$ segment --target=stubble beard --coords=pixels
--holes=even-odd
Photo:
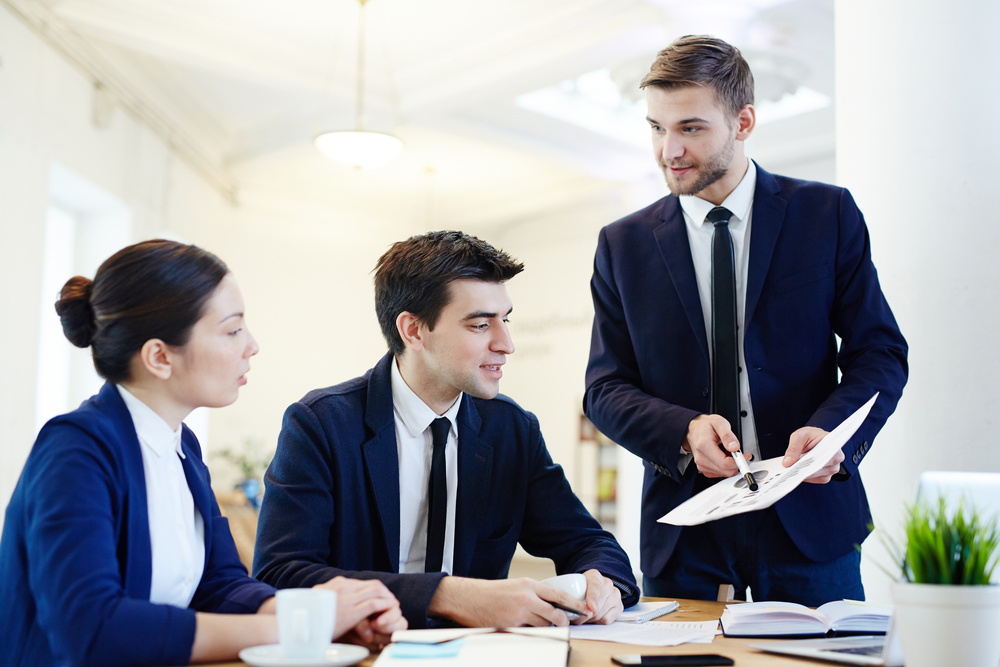
[[[669,165],[660,160],[660,166],[669,190],[674,196],[687,195],[696,195],[722,178],[726,175],[735,154],[735,139],[731,138],[701,166],[697,167],[698,177],[690,186],[684,187],[672,182],[669,173]]]

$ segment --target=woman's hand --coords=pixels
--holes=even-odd
[[[407,629],[407,622],[401,613],[399,602],[380,580],[363,580],[341,577],[336,577],[315,587],[337,591],[337,616],[334,640],[353,630],[353,635],[364,644],[374,645],[388,642],[393,631]]]

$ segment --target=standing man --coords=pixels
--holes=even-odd
[[[333,387],[313,391],[287,409],[274,460],[264,477],[267,489],[261,510],[254,563],[254,576],[279,588],[311,586],[338,575],[381,579],[399,600],[410,627],[422,628],[437,619],[478,627],[567,624],[569,618],[551,602],[581,611],[575,622],[611,623],[626,606],[638,601],[638,591],[627,556],[610,534],[603,530],[574,495],[560,467],[552,462],[534,416],[497,392],[506,356],[515,352],[506,321],[513,308],[504,283],[522,271],[523,265],[479,239],[457,232],[434,232],[394,244],[378,261],[375,278],[376,312],[390,350],[366,375]],[[506,579],[517,542],[532,554],[553,559],[559,573],[584,573],[587,584],[584,604],[564,592],[528,579]]]
[[[646,91],[654,154],[672,194],[601,230],[591,285],[595,314],[584,404],[586,414],[600,430],[645,461],[640,558],[646,595],[714,600],[720,584],[733,584],[742,599],[748,585],[757,600],[785,600],[814,605],[841,598],[863,599],[858,545],[866,538],[871,517],[857,466],[899,400],[907,375],[907,347],[879,286],[864,219],[846,189],[769,174],[744,155],[744,144],[755,124],[752,72],[738,50],[720,39],[687,35],[661,51],[641,85]],[[769,509],[684,528],[657,523],[657,519],[719,478],[738,473],[730,451],[760,460],[783,455],[787,467],[878,391],[880,396],[855,436],[821,471]]]

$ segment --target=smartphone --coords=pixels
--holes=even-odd
[[[655,655],[622,654],[613,655],[611,659],[613,663],[624,666],[639,665],[680,666],[703,666],[734,665],[734,661],[727,657],[715,654],[693,654]]]

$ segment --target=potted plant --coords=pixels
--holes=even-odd
[[[898,581],[892,587],[897,627],[907,667],[941,667],[947,665],[994,667],[1000,666],[1000,586],[990,584],[992,572],[997,562],[999,538],[996,517],[985,517],[980,512],[961,503],[953,515],[949,515],[944,498],[940,498],[936,506],[920,503],[908,507],[905,519],[905,547],[886,541],[890,553],[901,566]]]
[[[263,495],[263,485],[262,478],[273,456],[273,452],[266,449],[259,439],[247,438],[244,442],[244,447],[239,451],[235,451],[228,447],[211,453],[210,457],[223,459],[238,470],[240,476],[235,488],[241,490],[245,495],[249,503],[254,509],[258,509]]]

